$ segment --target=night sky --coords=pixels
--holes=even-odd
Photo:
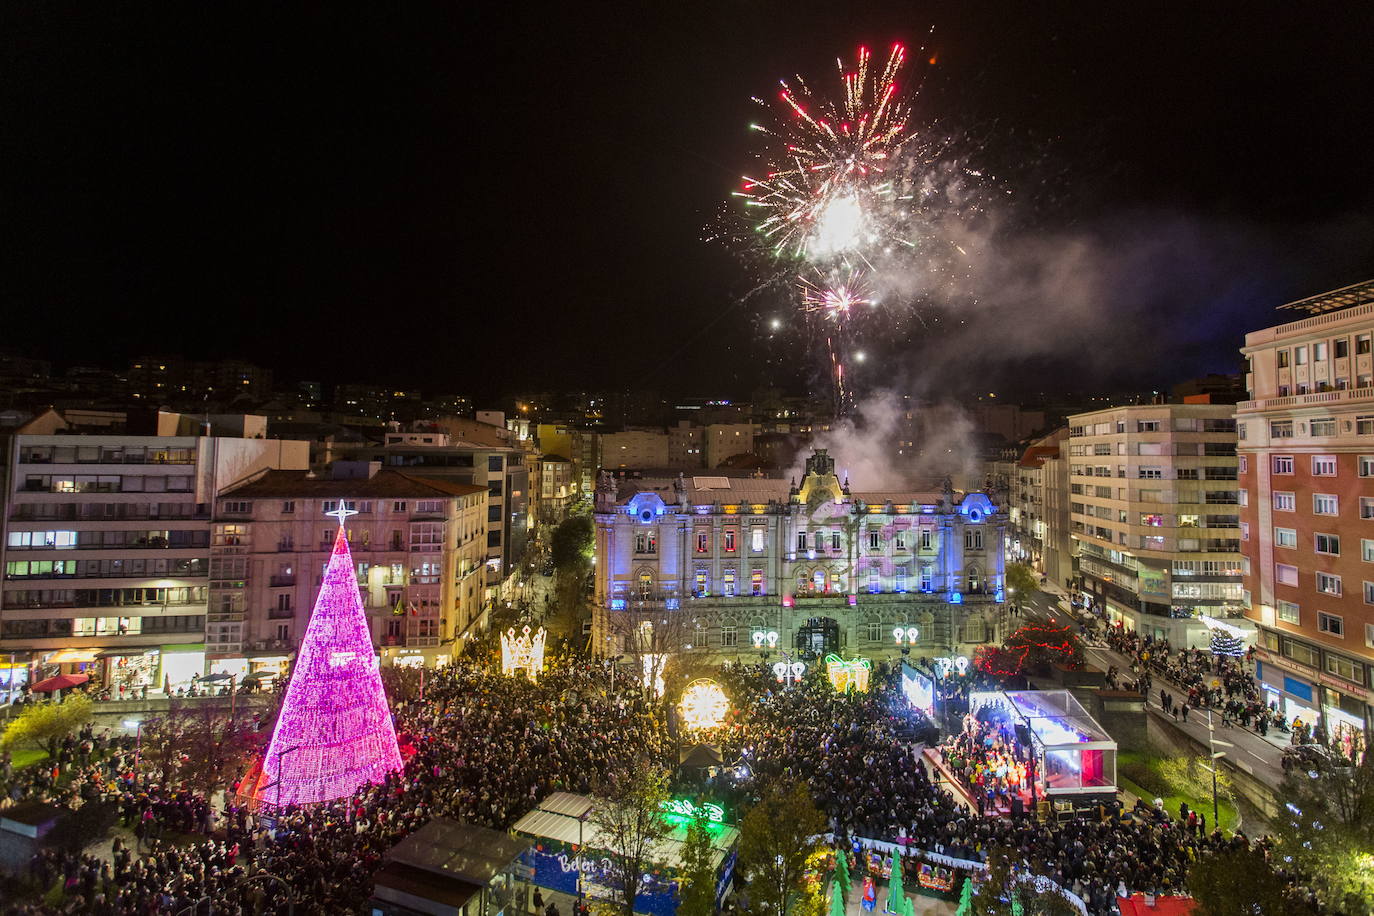
[[[1368,4],[1151,3],[738,3],[477,3],[268,6],[9,2],[1,14],[0,294],[7,319],[2,344],[59,362],[116,365],[144,352],[251,359],[291,378],[367,381],[489,396],[523,389],[648,386],[672,393],[746,395],[755,383],[815,384],[808,351],[795,334],[769,340],[760,327],[782,307],[765,296],[740,302],[755,280],[728,247],[703,240],[749,160],[750,95],[770,95],[778,78],[801,72],[822,86],[833,78],[835,57],[901,40],[916,47],[916,121],[960,138],[961,151],[996,180],[1009,229],[985,275],[977,310],[921,306],[870,364],[868,384],[997,388],[1011,398],[1049,389],[1163,385],[1208,370],[1232,370],[1243,332],[1275,322],[1274,305],[1374,276],[1373,8]]]

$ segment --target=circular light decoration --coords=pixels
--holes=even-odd
[[[721,686],[711,679],[701,678],[691,682],[684,691],[679,708],[685,725],[691,729],[707,729],[722,725],[730,708],[730,703]]]

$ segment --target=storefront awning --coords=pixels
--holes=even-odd
[[[163,654],[189,653],[196,652],[205,652],[205,643],[197,643],[195,644],[182,644],[164,645],[160,647]]]
[[[44,661],[48,664],[85,663],[96,660],[98,651],[94,649],[64,649],[58,651]]]

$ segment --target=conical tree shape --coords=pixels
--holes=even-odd
[[[831,903],[829,912],[829,916],[845,916],[845,902],[843,892],[839,881],[833,881],[832,886]]]
[[[275,806],[315,803],[349,796],[361,785],[382,781],[387,772],[401,770],[402,762],[341,516],[341,524],[309,623],[299,649],[283,704],[263,765],[263,775],[255,793],[260,802]]]
[[[972,916],[973,912],[973,879],[966,877],[962,890],[955,916]]]
[[[885,912],[900,916],[905,916],[905,898],[901,865],[901,854],[894,852],[887,899],[885,905]]]
[[[848,855],[845,849],[841,848],[836,850],[836,857],[835,880],[840,886],[842,894],[848,895],[851,885],[851,881],[848,866]]]

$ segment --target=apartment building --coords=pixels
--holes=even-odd
[[[387,433],[382,446],[368,445],[339,446],[335,453],[348,460],[378,463],[383,467],[431,478],[438,478],[482,486],[488,490],[487,575],[487,599],[509,594],[514,585],[514,575],[524,561],[533,519],[530,514],[530,475],[525,451],[518,448],[469,442],[441,432]]]
[[[1175,647],[1208,646],[1211,633],[1199,618],[1239,618],[1242,611],[1240,493],[1233,407],[1224,404],[1160,404],[1112,408],[1069,417],[1068,455],[1070,528],[1082,586],[1112,621],[1143,633],[1168,638]],[[1244,630],[1254,628],[1238,619],[1227,622]]]
[[[0,610],[0,656],[14,659],[11,673],[21,681],[65,673],[85,673],[96,683],[115,688],[178,686],[205,672],[205,628],[209,596],[211,507],[219,490],[266,468],[307,468],[309,443],[255,438],[101,435],[20,435],[10,438],[2,552],[5,574]]]
[[[530,463],[532,471],[537,469],[537,486],[532,485],[531,490],[538,494],[538,519],[543,524],[555,525],[564,519],[569,508],[579,495],[572,462],[563,456],[554,454],[535,455]]]
[[[660,428],[634,428],[600,434],[603,466],[610,468],[660,468],[669,466],[670,439],[667,432]]]
[[[1370,281],[1280,306],[1290,321],[1247,334],[1243,352],[1248,364],[1246,383],[1251,399],[1236,405],[1242,493],[1249,496],[1242,513],[1248,615],[1258,626],[1258,675],[1269,698],[1290,716],[1322,724],[1330,735],[1359,743],[1370,721],[1374,665],[1374,351],[1374,281]]]
[[[382,468],[376,463],[338,462],[326,477],[303,471],[268,471],[221,493],[215,507],[209,573],[209,612],[205,647],[211,671],[242,675],[259,671],[278,672],[300,644],[330,555],[338,522],[328,514],[342,506],[357,513],[346,521],[360,591],[385,663],[442,665],[453,656],[455,641],[484,626],[484,569],[487,551],[487,487],[444,479],[423,477]]]
[[[993,477],[1006,489],[1009,527],[1008,555],[1013,560],[1024,563],[1057,583],[1067,583],[1073,576],[1073,545],[1070,537],[1068,462],[1062,452],[1062,443],[1068,438],[1068,428],[1063,428],[1012,452],[1006,459],[993,463]]]

